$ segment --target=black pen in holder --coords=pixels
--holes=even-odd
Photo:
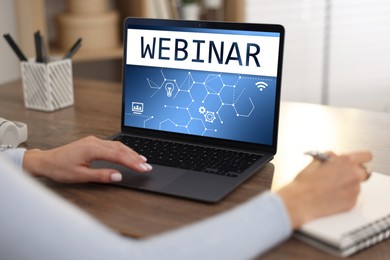
[[[28,60],[22,51],[13,39],[10,34],[4,34],[3,36],[20,60],[21,62],[22,81],[24,96],[24,103],[26,108],[44,111],[53,111],[73,105],[74,101],[72,70],[72,62],[70,58],[77,52],[81,45],[81,38],[75,43],[66,55],[64,59],[49,60],[43,38],[39,31],[34,33],[34,39],[36,55],[36,59],[32,59]]]

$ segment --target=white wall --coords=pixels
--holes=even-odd
[[[390,1],[386,0],[335,0],[332,7],[333,11],[332,22],[334,25],[331,30],[330,61],[330,104],[338,106],[359,107],[359,108],[390,112]]]
[[[0,31],[1,35],[0,44],[0,84],[16,80],[16,79],[20,78],[19,60],[3,37],[3,34],[10,33],[13,38],[17,42],[18,38],[17,33],[16,21],[14,9],[14,0],[1,0],[0,15]]]
[[[321,102],[321,93],[323,68],[322,63],[324,43],[324,30],[325,0],[312,1],[306,0],[264,0],[260,1],[256,0],[246,0],[246,9],[245,14],[247,22],[262,23],[274,23],[284,25],[286,32],[282,84],[282,99],[294,101],[317,103]]]
[[[261,0],[246,0],[246,18],[248,22],[269,23],[280,23],[286,27],[285,54],[282,85],[282,98],[286,100],[319,103],[322,99],[322,89],[327,81],[328,94],[324,95],[330,105],[357,108],[385,112],[390,112],[390,0]],[[329,74],[324,76],[324,58],[325,28],[327,20],[330,21],[329,42]],[[326,7],[330,5],[330,18],[326,19]]]

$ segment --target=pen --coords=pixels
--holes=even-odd
[[[318,160],[323,162],[327,161],[330,157],[330,155],[325,153],[322,153],[318,151],[309,151],[304,153],[305,155],[309,155]]]
[[[77,51],[81,46],[81,42],[82,40],[80,37],[71,48],[66,54],[64,57],[64,59],[71,58]]]
[[[305,155],[309,155],[313,157],[313,158],[318,160],[322,162],[325,162],[329,160],[331,156],[330,154],[322,153],[318,151],[309,151],[304,153]],[[362,164],[360,166],[364,169],[366,173],[366,177],[365,180],[368,180],[372,174],[372,170],[368,167]]]
[[[43,63],[42,52],[42,40],[39,31],[38,31],[34,33],[34,39],[36,55],[36,62],[39,63]]]
[[[21,61],[27,61],[27,59],[26,57],[12,38],[9,34],[3,34],[4,37],[11,47],[20,60]]]
[[[41,43],[42,55],[42,59],[44,63],[48,63],[49,60],[46,47],[45,44],[45,42],[43,36],[41,36]]]
[[[39,31],[38,30],[39,44],[40,42],[41,58],[43,63],[47,63],[48,61],[48,57],[46,48],[44,39],[42,35],[41,35]]]

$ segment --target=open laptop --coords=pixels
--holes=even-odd
[[[154,170],[148,174],[137,173],[122,166],[100,161],[94,163],[92,167],[109,167],[117,169],[122,173],[123,179],[118,185],[149,191],[209,202],[217,202],[255,173],[273,158],[277,149],[278,127],[284,34],[284,28],[279,25],[236,23],[201,21],[165,20],[138,18],[126,18],[124,25],[124,50],[121,133],[115,134],[112,139],[121,141],[146,157]]]

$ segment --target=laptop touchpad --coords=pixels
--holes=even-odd
[[[136,172],[130,169],[117,164],[113,164],[108,168],[117,169],[122,175],[122,181],[116,184],[130,187],[144,189],[161,189],[168,185],[182,175],[185,171],[185,170],[156,165],[153,165],[153,171],[149,173],[142,173]]]

